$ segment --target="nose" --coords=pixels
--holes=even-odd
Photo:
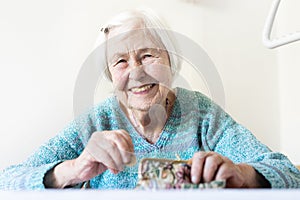
[[[143,66],[139,60],[134,58],[135,59],[131,59],[130,66],[129,79],[133,79],[132,80],[138,81],[145,77],[146,74],[145,73]]]

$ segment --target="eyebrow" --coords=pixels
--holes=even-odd
[[[115,53],[113,56],[112,55],[110,60],[113,60],[120,57],[125,57],[123,56],[127,55],[127,53]]]

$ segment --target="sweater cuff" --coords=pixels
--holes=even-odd
[[[269,181],[271,188],[284,188],[288,187],[288,183],[286,179],[285,181],[284,175],[279,170],[274,167],[264,163],[246,163],[252,166],[255,170],[263,176],[264,176],[267,181]]]
[[[40,190],[45,189],[44,181],[44,177],[46,173],[58,164],[62,162],[63,161],[56,161],[56,162],[43,165],[38,167],[34,167],[34,169],[30,170],[27,174],[26,180],[24,183],[24,189]],[[22,186],[19,188],[23,188]]]

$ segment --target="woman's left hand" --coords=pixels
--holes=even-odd
[[[215,180],[226,180],[226,188],[247,188],[262,187],[268,185],[268,183],[264,177],[255,171],[255,170],[252,166],[245,164],[235,164],[229,159],[217,153],[213,152],[196,152],[193,157],[190,161],[192,166],[191,167],[191,176],[192,182],[196,184],[200,183],[206,183]]]

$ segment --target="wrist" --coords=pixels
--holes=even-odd
[[[67,160],[69,161],[65,161],[57,165],[53,168],[47,172],[44,178],[44,184],[46,188],[66,188],[66,187],[75,185],[82,182],[76,177],[76,173],[74,165],[74,160]]]
[[[258,172],[251,166],[247,164],[242,163],[237,165],[240,169],[243,175],[244,179],[244,183],[242,187],[245,188],[268,188],[270,187],[270,183],[266,180],[264,176]]]

